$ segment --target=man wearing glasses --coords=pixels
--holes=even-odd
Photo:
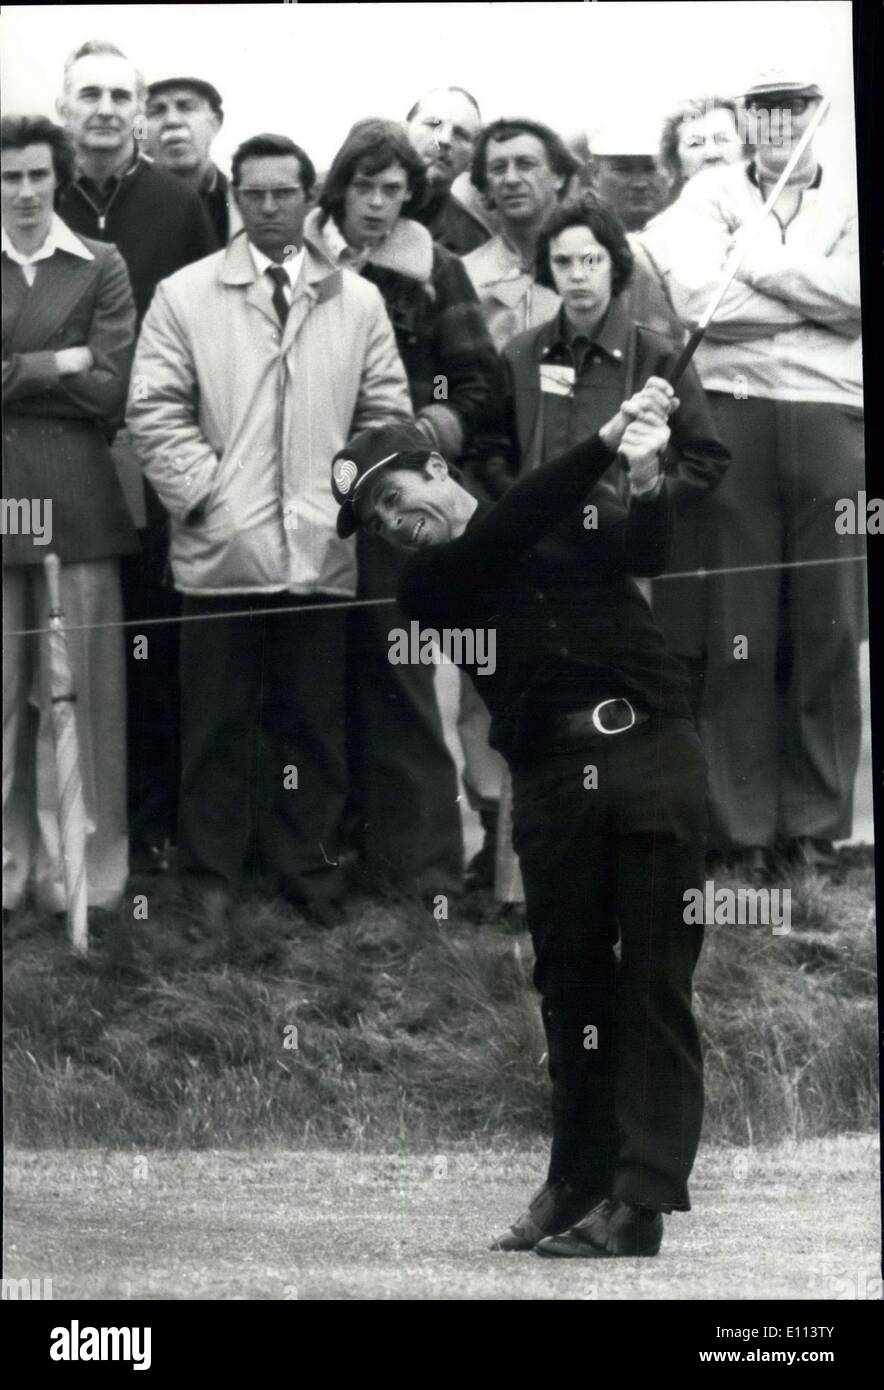
[[[863,632],[865,592],[861,537],[836,531],[838,498],[856,498],[864,484],[861,336],[855,188],[840,180],[837,164],[821,166],[812,140],[748,252],[696,355],[696,365],[732,463],[720,489],[699,505],[700,565],[711,571],[749,565],[754,571],[702,580],[704,678],[699,725],[709,763],[713,849],[737,857],[750,878],[768,874],[779,856],[823,869],[831,862],[832,842],[850,836],[853,792],[860,742],[859,645]],[[819,86],[800,70],[762,73],[745,93],[747,134],[755,149],[751,161],[699,173],[641,236],[667,280],[673,304],[688,326],[696,323],[708,305],[734,241],[763,205],[823,98]]]
[[[319,245],[304,237],[303,224],[316,179],[308,154],[286,137],[260,134],[241,145],[232,159],[232,190],[245,227],[226,249],[160,284],[139,339],[128,419],[145,470],[172,518],[171,562],[176,586],[184,597],[181,651],[182,719],[182,780],[179,810],[179,867],[198,900],[224,906],[252,868],[272,877],[281,895],[319,922],[331,922],[340,888],[336,841],[346,790],[345,728],[345,613],[327,605],[355,594],[355,550],[337,536],[327,462],[356,428],[412,417],[407,382],[380,294],[367,280],[335,269]],[[253,617],[220,619],[218,614],[247,608]],[[295,604],[306,612],[278,612]]]

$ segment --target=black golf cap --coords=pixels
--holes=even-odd
[[[360,526],[360,518],[355,504],[366,492],[365,482],[385,467],[422,467],[434,452],[426,437],[414,424],[395,423],[366,429],[356,435],[334,457],[331,467],[332,492],[338,504],[337,533],[342,539],[351,536]]]

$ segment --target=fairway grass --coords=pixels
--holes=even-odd
[[[516,1217],[544,1172],[542,1148],[451,1146],[442,1152],[413,1155],[282,1149],[137,1153],[91,1150],[7,1152],[5,1275],[16,1278],[52,1278],[53,1299],[209,1300],[812,1299],[880,1298],[879,1152],[876,1137],[862,1134],[783,1143],[768,1149],[702,1147],[692,1183],[693,1212],[668,1218],[663,1250],[656,1260],[542,1261],[535,1256],[494,1254],[486,1249],[490,1238]]]

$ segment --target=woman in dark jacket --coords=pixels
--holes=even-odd
[[[39,905],[59,913],[65,906],[49,687],[47,638],[14,634],[47,626],[49,604],[42,561],[49,552],[59,556],[61,603],[67,618],[84,797],[91,828],[87,843],[86,865],[89,905],[109,909],[120,903],[128,872],[125,753],[125,677],[119,557],[139,549],[108,445],[123,412],[135,337],[135,307],[125,264],[115,247],[76,236],[54,211],[54,201],[70,175],[74,160],[63,131],[43,117],[7,117],[2,121],[3,307],[3,495],[17,503],[16,524],[4,538],[3,807],[3,904],[11,910],[22,902],[33,870]],[[28,706],[36,689],[40,716],[35,738]]]
[[[682,344],[632,319],[624,291],[630,285],[634,261],[626,234],[615,214],[591,192],[553,212],[538,243],[538,279],[557,291],[563,304],[555,318],[514,338],[503,352],[504,386],[496,428],[477,436],[466,460],[467,470],[494,495],[500,495],[516,475],[545,463],[595,432],[624,398],[651,375],[665,377]],[[677,511],[687,515],[691,505],[719,483],[729,456],[719,441],[700,382],[690,367],[679,383],[680,407],[671,420],[672,441],[666,460],[667,486]],[[620,492],[617,469],[603,483],[613,497]]]
[[[665,378],[682,344],[633,320],[626,291],[633,273],[633,256],[624,229],[614,213],[590,192],[554,211],[538,243],[538,279],[557,291],[563,303],[555,319],[515,337],[503,352],[505,382],[496,429],[476,438],[464,472],[493,497],[500,497],[517,475],[549,462],[591,435],[616,411],[617,404],[651,376]],[[670,421],[671,445],[664,460],[672,529],[668,567],[673,573],[687,567],[682,559],[693,552],[691,506],[715,487],[727,466],[728,452],[720,445],[699,379],[690,367],[679,383],[680,406]],[[655,584],[655,615],[671,650],[687,666],[692,682],[691,704],[695,710],[698,661],[692,661],[698,628],[695,593],[663,581]],[[590,529],[627,517],[622,470],[615,465],[598,486],[585,522]],[[505,784],[500,803],[505,828],[510,812],[510,794]],[[650,586],[646,579],[638,582],[647,597]],[[521,896],[516,885],[510,896]]]

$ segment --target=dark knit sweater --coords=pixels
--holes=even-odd
[[[92,181],[80,175],[62,196],[58,210],[61,217],[76,233],[116,245],[126,262],[135,301],[138,323],[142,321],[158,282],[187,265],[219,249],[219,244],[199,194],[183,185],[180,180],[139,157],[130,168],[110,181],[110,187],[102,193]]]
[[[489,240],[491,234],[447,191],[430,195],[421,209],[409,214],[427,228],[436,243],[461,258]]]

